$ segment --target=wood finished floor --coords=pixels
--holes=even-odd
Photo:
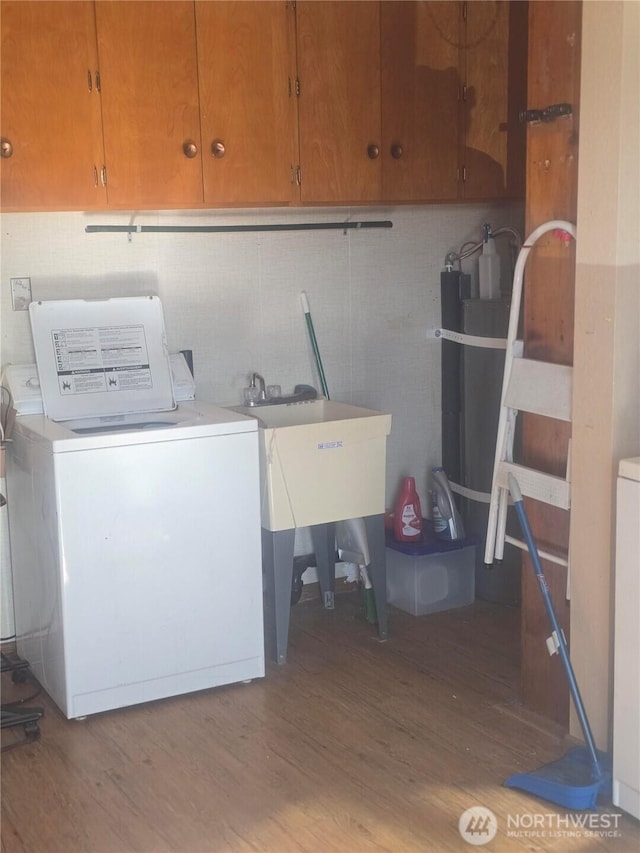
[[[391,608],[389,641],[383,644],[363,618],[358,595],[338,594],[335,611],[324,611],[315,599],[293,607],[288,663],[281,667],[269,664],[267,677],[248,685],[236,685],[94,716],[84,721],[67,721],[43,695],[37,701],[46,707],[39,741],[2,754],[2,853],[91,853],[261,851],[266,853],[390,851],[467,851],[473,849],[458,833],[458,819],[469,806],[486,805],[498,818],[498,834],[484,849],[494,851],[637,851],[640,847],[639,823],[625,816],[618,820],[618,837],[554,836],[548,827],[539,837],[508,835],[508,815],[530,823],[567,811],[501,785],[508,775],[533,769],[564,754],[569,744],[560,729],[523,712],[517,704],[519,611],[479,602],[457,611],[416,618]],[[4,674],[4,699],[17,689]]]

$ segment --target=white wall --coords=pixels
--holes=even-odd
[[[615,487],[619,459],[640,454],[640,166],[638,158],[640,147],[640,2],[591,2],[583,4],[583,15],[576,275],[572,468],[571,555],[571,650],[573,663],[596,741],[604,749],[611,741],[614,643]],[[574,715],[571,728],[578,735],[580,727]]]

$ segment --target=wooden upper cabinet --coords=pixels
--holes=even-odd
[[[455,200],[458,192],[457,174],[460,132],[459,75],[460,4],[456,2],[397,2],[386,0],[381,5],[381,43],[383,199],[390,201]]]
[[[299,0],[296,5],[297,58],[300,93],[298,106],[302,202],[339,203],[377,201],[381,196],[380,31],[380,3],[367,0],[360,2]]]
[[[100,99],[96,89],[95,73],[97,66],[93,2],[25,2],[3,2],[0,8],[2,33],[1,56],[1,114],[2,158],[0,162],[0,190],[3,209],[39,210],[90,209],[105,205],[106,194],[100,178],[103,164]]]
[[[466,200],[499,198],[524,195],[525,157],[525,127],[519,120],[519,112],[526,107],[527,27],[528,2],[472,0],[465,3],[464,44],[462,72],[464,85],[464,145],[461,158],[464,168],[464,196]]]
[[[196,208],[230,205],[343,204],[497,199],[524,195],[525,127],[517,119],[526,97],[527,3],[520,0],[450,0],[298,0],[296,4],[262,0],[2,0],[0,192],[3,209],[27,210]]]
[[[98,0],[95,5],[102,94],[102,106],[107,174],[107,190],[109,206],[133,208],[138,207],[168,207],[201,206],[203,201],[202,165],[194,4],[179,0]]]
[[[295,93],[294,89],[295,65],[293,11],[283,2],[213,2],[198,0],[196,4],[196,19],[205,203],[222,203],[285,204],[293,202],[298,194],[294,171],[298,161]]]

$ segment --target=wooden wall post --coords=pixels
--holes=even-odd
[[[543,109],[554,104],[567,103],[572,105],[572,116],[527,126],[526,234],[551,218],[576,222],[577,199],[578,111],[580,78],[581,2],[552,2],[541,0],[529,5],[528,109]],[[573,364],[575,244],[562,241],[552,232],[539,240],[527,263],[524,293],[524,326],[525,356],[554,362]],[[522,700],[527,707],[564,725],[569,721],[569,696],[566,676],[558,655],[549,657],[545,641],[551,629],[529,558],[525,555],[522,579]],[[523,416],[523,460],[526,465],[553,474],[565,476],[571,425],[530,416]],[[569,513],[529,499],[527,507],[534,537],[540,548],[564,552],[569,548]],[[569,638],[569,605],[567,599],[567,570],[555,564],[544,561],[543,567],[560,624]]]

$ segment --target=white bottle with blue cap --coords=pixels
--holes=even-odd
[[[464,539],[465,535],[463,523],[454,501],[449,481],[445,471],[442,467],[434,467],[432,471],[433,493],[435,498],[434,507],[437,506],[440,515],[444,522],[443,529],[438,531],[434,520],[434,531],[442,538],[454,540]]]

